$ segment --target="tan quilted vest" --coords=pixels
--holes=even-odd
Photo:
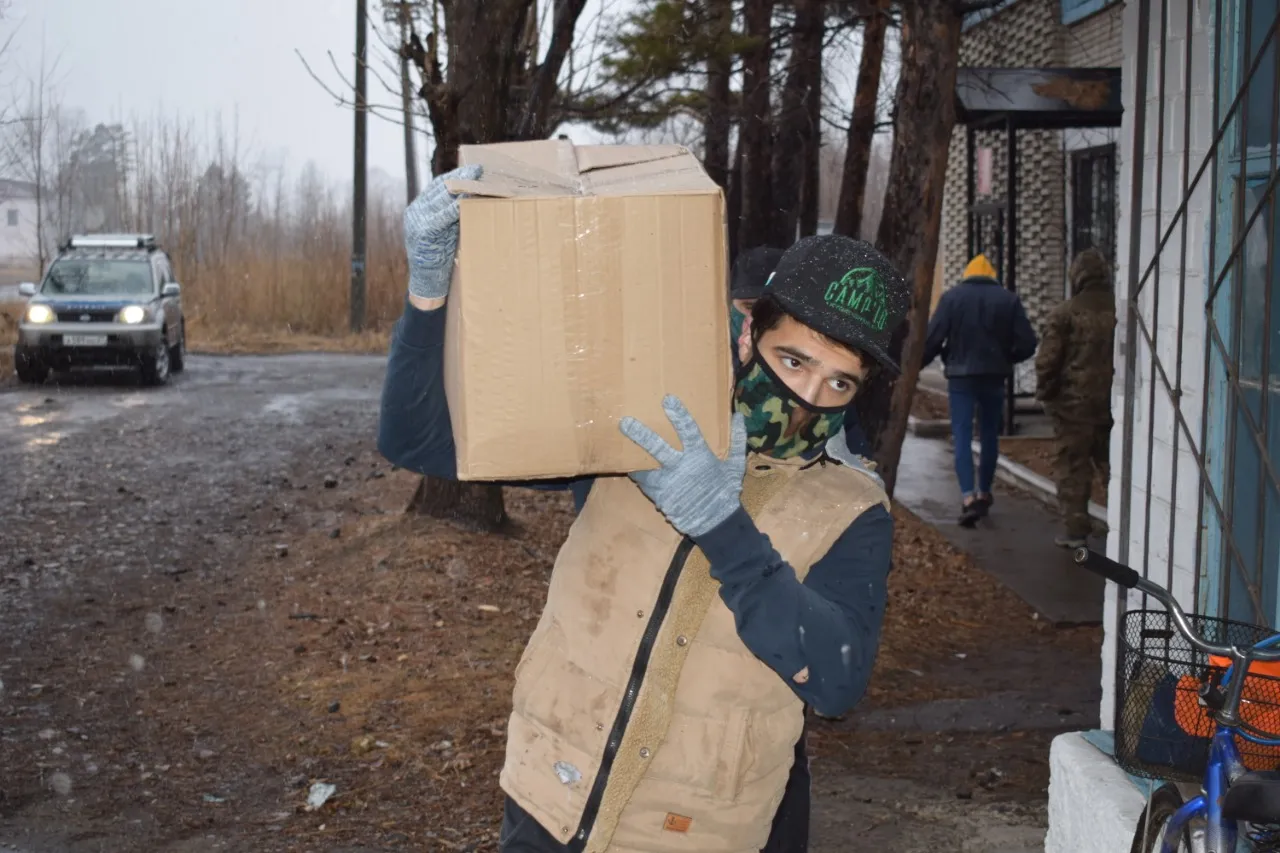
[[[755,853],[763,847],[786,784],[803,723],[801,701],[786,682],[744,647],[703,554],[695,548],[689,553],[652,646],[651,655],[585,848],[592,853],[655,853],[696,850],[702,853]],[[553,569],[546,607],[518,665],[501,785],[507,794],[562,843],[574,842],[652,612],[682,538],[628,478],[600,478],[574,525]],[[876,504],[889,505],[881,486],[867,474],[836,463],[809,464],[752,455],[744,484],[743,505],[801,579],[857,516]]]

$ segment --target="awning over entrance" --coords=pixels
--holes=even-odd
[[[1121,72],[1120,68],[959,68],[957,80],[957,122],[962,125],[972,127],[1012,125],[1016,130],[1119,127],[1122,119]]]
[[[966,199],[968,210],[968,257],[983,252],[993,261],[1003,286],[1017,293],[1018,197],[1018,131],[1023,130],[1058,130],[1119,127],[1123,116],[1120,68],[966,68],[959,68],[956,89],[957,123],[966,127]],[[1004,199],[978,204],[976,188],[976,134],[983,130],[1001,130],[1005,133],[1006,187]],[[1007,383],[1005,434],[1015,434],[1014,406],[1015,384],[1012,376]],[[994,239],[986,239],[990,230]]]

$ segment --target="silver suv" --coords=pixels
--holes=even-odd
[[[71,237],[47,271],[38,290],[33,282],[20,285],[20,294],[30,298],[19,325],[19,336],[15,351],[16,372],[23,382],[38,384],[45,380],[50,370],[64,370],[80,366],[137,366],[146,385],[161,385],[184,367],[185,331],[179,284],[175,281],[168,258],[151,235],[107,234]]]

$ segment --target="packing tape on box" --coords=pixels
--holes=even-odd
[[[566,289],[564,311],[571,411],[579,460],[590,468],[603,457],[612,436],[605,431],[615,428],[621,416],[621,361],[624,347],[620,346],[623,334],[622,307],[619,300],[607,298],[612,254],[607,247],[618,236],[604,233],[606,218],[601,216],[599,200],[581,197],[573,203],[575,235],[574,286]],[[599,376],[617,376],[618,382],[600,382]],[[604,363],[615,352],[619,365]]]

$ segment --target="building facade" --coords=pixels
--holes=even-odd
[[[1113,260],[1116,256],[1115,234],[1117,217],[1118,133],[1115,129],[1091,130],[1036,130],[1020,132],[1017,144],[1017,289],[1035,326],[1067,295],[1066,272],[1071,256],[1086,248],[1098,248]],[[961,67],[1006,68],[1120,67],[1122,3],[1072,0],[1013,0],[967,20],[961,43]],[[958,126],[953,134],[944,202],[941,247],[943,281],[949,284],[958,280],[969,258],[966,129]],[[977,132],[977,204],[1002,203],[1007,194],[1005,133],[1000,127]],[[980,239],[999,270],[1003,271],[1004,235],[985,233]],[[1014,385],[1021,394],[1034,391],[1034,367],[1029,361],[1020,366]]]
[[[1119,140],[1116,373],[1113,394],[1112,476],[1108,496],[1108,555],[1171,590],[1186,610],[1275,630],[1280,611],[1280,256],[1275,190],[1280,171],[1280,56],[1276,47],[1279,0],[1128,0],[1123,9],[1122,66],[1124,117]],[[1107,754],[1108,735],[1146,720],[1139,690],[1120,690],[1134,680],[1133,614],[1162,607],[1109,583],[1105,594],[1101,732],[1062,735],[1051,752],[1050,825],[1046,851],[1128,851],[1147,794],[1161,780],[1135,782]]]
[[[39,269],[39,256],[37,218],[38,208],[36,186],[28,182],[0,179],[0,267],[18,269]]]

